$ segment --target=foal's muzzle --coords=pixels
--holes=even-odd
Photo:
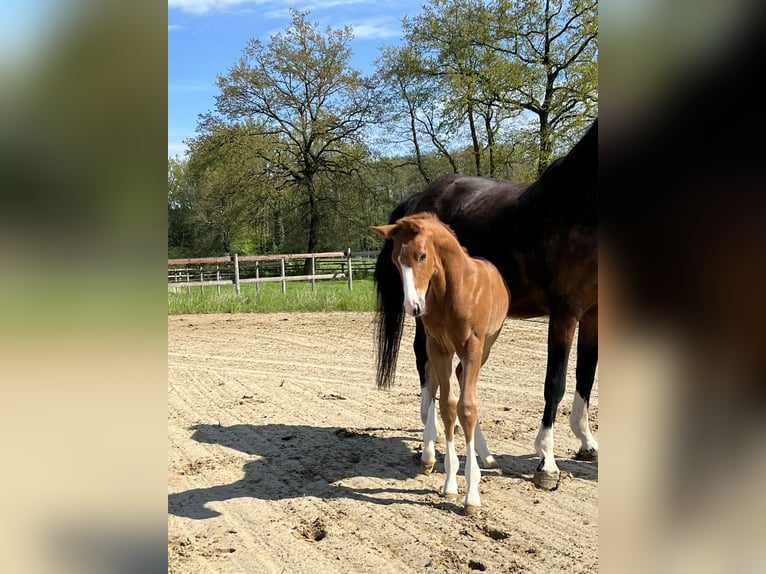
[[[425,309],[425,305],[423,301],[419,300],[413,300],[411,301],[405,301],[404,307],[406,314],[412,317],[418,317],[424,314]]]

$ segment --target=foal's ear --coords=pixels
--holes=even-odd
[[[374,226],[369,227],[372,231],[385,238],[391,238],[394,234],[394,229],[396,228],[396,224],[388,224],[390,225]]]

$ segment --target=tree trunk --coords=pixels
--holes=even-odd
[[[491,112],[489,112],[484,116],[485,122],[485,127],[487,135],[487,145],[489,153],[489,177],[496,177],[496,170],[494,148],[495,146],[494,135],[491,124],[492,122]]]
[[[539,150],[537,176],[539,178],[550,163],[552,151],[551,150],[551,138],[550,127],[547,114],[542,113],[539,115],[540,121],[540,145]]]
[[[308,238],[307,253],[312,253],[316,252],[319,241],[319,221],[320,221],[317,198],[314,191],[313,184],[310,180],[306,182],[309,202],[309,223]],[[304,266],[305,274],[309,274],[311,270],[311,258],[306,258]]]
[[[468,116],[474,153],[476,169],[476,176],[482,176],[481,159],[481,151],[476,128],[472,106],[469,106],[468,111]]]

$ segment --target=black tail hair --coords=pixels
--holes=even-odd
[[[375,338],[377,342],[376,356],[377,372],[377,386],[381,389],[390,388],[394,382],[404,320],[403,304],[404,298],[401,278],[397,269],[392,260],[393,240],[386,240],[377,258],[374,279],[377,295],[377,311],[375,321]],[[410,196],[396,206],[390,215],[389,223],[394,223],[406,213],[415,196]]]

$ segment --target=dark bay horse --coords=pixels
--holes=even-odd
[[[454,443],[454,432],[456,416],[464,430],[466,445],[465,473],[467,486],[464,508],[467,515],[475,514],[481,506],[479,488],[481,474],[475,455],[477,450],[489,453],[478,422],[476,389],[480,368],[485,362],[507,316],[509,305],[509,294],[504,280],[495,266],[487,260],[471,257],[463,248],[452,230],[431,213],[425,212],[401,218],[394,224],[372,227],[373,231],[394,242],[390,258],[400,273],[404,295],[404,307],[407,314],[421,319],[426,335],[427,365],[427,393],[431,403],[439,388],[440,408],[446,440],[444,497],[453,502],[458,498],[457,477],[459,462]],[[423,471],[429,474],[435,463],[436,422],[433,408],[429,408],[429,414],[424,431],[424,448],[421,460]],[[459,401],[451,391],[452,363],[456,354],[460,361],[457,374],[460,390]]]
[[[425,211],[432,212],[453,229],[461,244],[473,255],[487,258],[499,269],[512,295],[508,316],[516,318],[549,316],[547,365],[544,383],[545,406],[535,446],[540,461],[533,481],[539,487],[552,490],[558,483],[559,471],[554,458],[553,430],[557,409],[564,395],[568,360],[576,328],[578,332],[576,376],[576,391],[570,416],[570,427],[581,443],[577,458],[588,460],[597,459],[598,444],[590,432],[588,409],[598,358],[598,260],[597,174],[598,154],[596,120],[568,154],[555,160],[534,183],[523,183],[455,174],[444,175],[419,192],[405,199],[392,210],[389,222],[393,223],[405,215]],[[387,239],[378,257],[374,276],[378,303],[375,334],[377,342],[377,385],[387,389],[394,380],[404,318],[402,282],[391,258],[393,242]],[[417,319],[414,346],[421,387],[426,383],[426,339],[422,321]]]

